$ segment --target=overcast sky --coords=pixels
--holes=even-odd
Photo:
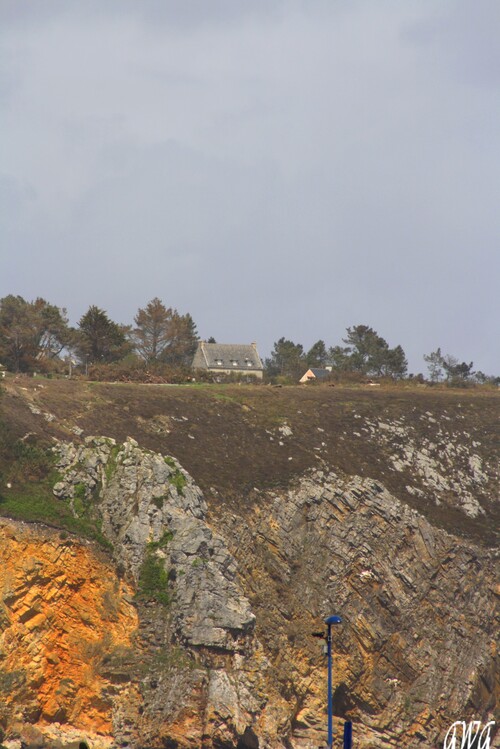
[[[154,297],[193,316],[201,337],[224,342],[257,342],[262,355],[283,335],[309,348],[320,337],[329,345],[339,344],[348,325],[369,324],[392,345],[402,344],[413,372],[426,371],[422,355],[439,347],[489,374],[500,374],[499,312],[500,244],[500,2],[496,0],[155,0],[0,0],[1,253],[0,296],[16,293],[29,300],[39,296],[67,309],[73,325],[92,303],[104,308],[116,322],[131,323],[137,310]]]

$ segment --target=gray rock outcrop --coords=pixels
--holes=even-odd
[[[64,477],[53,487],[57,497],[69,497],[73,504],[79,487],[85,487],[79,492],[87,498],[97,492],[103,533],[113,546],[116,559],[137,584],[146,552],[150,549],[175,581],[175,627],[179,639],[189,645],[222,648],[234,651],[238,637],[252,631],[255,617],[236,580],[236,563],[221,537],[212,531],[205,521],[207,507],[200,490],[174,458],[142,450],[132,438],[119,446],[112,439],[101,438],[86,438],[84,445],[61,444],[57,467]]]

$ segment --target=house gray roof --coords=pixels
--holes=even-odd
[[[230,369],[250,371],[263,371],[263,365],[258,353],[255,342],[249,345],[241,344],[229,344],[209,343],[202,341],[198,343],[193,362],[193,368],[198,369],[222,370],[226,369]]]
[[[314,376],[318,379],[324,379],[329,377],[331,373],[329,370],[321,368],[310,368],[308,371],[312,372]]]

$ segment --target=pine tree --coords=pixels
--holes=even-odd
[[[268,375],[272,377],[279,375],[297,379],[303,372],[306,362],[302,344],[294,344],[293,342],[282,337],[275,344],[270,358],[266,359],[265,366]]]
[[[320,339],[310,348],[306,355],[306,362],[308,367],[320,368],[324,368],[328,358],[326,347],[324,341]]]
[[[134,319],[136,325],[131,334],[131,339],[136,352],[143,358],[146,363],[161,362],[176,366],[189,366],[195,351],[198,338],[196,326],[190,314],[181,315],[174,309],[166,307],[160,299],[154,298],[145,307],[139,309]]]
[[[76,352],[82,362],[88,364],[107,363],[120,360],[130,352],[130,345],[126,339],[127,328],[112,321],[104,311],[93,304],[81,318],[78,325],[79,329],[75,347]]]

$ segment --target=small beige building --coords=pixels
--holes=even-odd
[[[299,382],[303,384],[308,382],[315,381],[327,380],[331,373],[331,369],[315,368],[311,368],[300,378]]]
[[[204,341],[199,341],[192,365],[193,369],[205,370],[213,373],[226,374],[233,373],[252,376],[261,379],[263,375],[263,365],[257,350],[256,343],[248,344],[230,344],[208,343]]]

